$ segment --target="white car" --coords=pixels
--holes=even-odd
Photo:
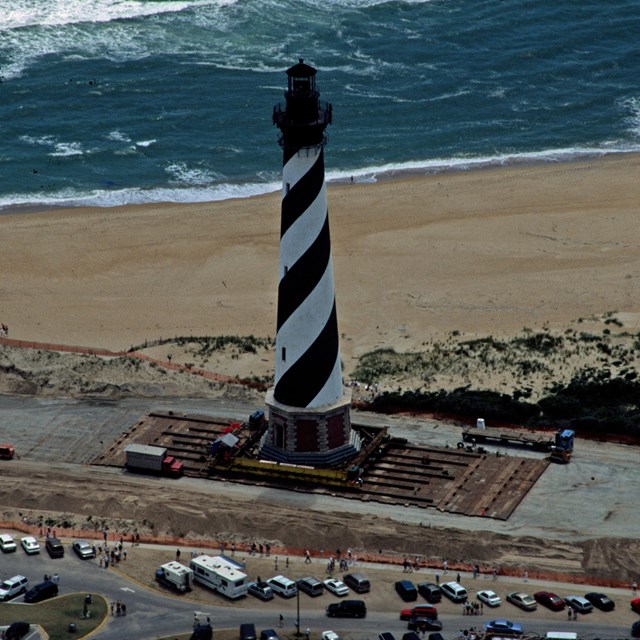
[[[7,534],[0,534],[0,548],[4,553],[15,552],[17,548],[17,546],[14,540],[11,535]]]
[[[349,589],[345,583],[336,579],[331,578],[324,580],[323,584],[327,590],[338,596],[345,596],[349,594]]]
[[[340,640],[339,636],[335,631],[331,630],[327,630],[322,632],[321,636],[323,640]]]
[[[40,553],[40,546],[37,541],[33,536],[26,536],[21,539],[21,544],[26,554],[31,555]]]
[[[477,592],[476,596],[478,600],[491,607],[498,607],[501,603],[501,598],[494,591],[490,590],[482,590]]]

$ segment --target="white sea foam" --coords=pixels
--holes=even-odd
[[[43,146],[50,147],[49,156],[71,156],[84,154],[85,150],[80,142],[66,142],[57,140],[55,136],[49,135],[37,137],[28,135],[24,135],[19,138],[22,141],[35,146]]]
[[[629,130],[636,138],[640,137],[640,97],[631,97],[621,101],[621,107],[628,113],[626,120],[629,124]]]
[[[343,182],[353,180],[358,183],[368,183],[405,174],[419,174],[426,175],[451,171],[477,169],[495,166],[559,162],[565,162],[582,159],[596,158],[609,154],[617,153],[640,152],[640,145],[631,145],[612,142],[600,148],[574,147],[562,149],[552,149],[529,153],[499,154],[490,156],[474,157],[439,158],[420,161],[411,161],[359,168],[352,170],[337,170],[327,171],[327,181]]]
[[[263,182],[241,183],[224,183],[209,185],[176,186],[176,188],[101,190],[84,193],[70,189],[52,194],[9,194],[0,198],[0,208],[20,206],[53,206],[60,207],[93,206],[106,207],[163,202],[185,203],[194,202],[209,202],[250,197],[279,191],[282,185],[277,179]],[[373,183],[402,175],[429,175],[449,171],[478,169],[487,167],[533,163],[556,162],[595,158],[614,153],[639,152],[640,145],[628,148],[612,142],[608,148],[583,148],[579,147],[544,151],[536,153],[506,154],[473,158],[453,158],[388,164],[348,170],[335,170],[327,172],[327,182],[345,183],[351,180],[359,184]]]
[[[49,153],[50,156],[59,157],[67,156],[82,155],[84,152],[83,148],[81,144],[77,142],[60,142],[54,144],[54,150]]]
[[[202,167],[194,167],[190,166],[185,162],[175,162],[168,165],[164,170],[173,177],[173,182],[181,185],[200,186],[204,186],[223,179],[221,175]]]
[[[206,187],[139,189],[133,188],[117,190],[95,190],[89,193],[83,193],[70,189],[61,192],[48,194],[10,194],[0,197],[0,208],[28,206],[74,207],[87,206],[109,207],[138,204],[169,202],[176,203],[209,202],[250,197],[274,192],[280,189],[280,183],[266,183],[222,184]]]
[[[328,7],[332,5],[337,6],[354,9],[366,8],[389,4],[389,0],[332,0]],[[303,3],[315,8],[327,8],[328,4],[325,0],[303,0]],[[403,0],[405,4],[426,4],[431,2],[434,0]]]
[[[136,146],[145,148],[148,147],[157,142],[157,140],[155,139],[151,139],[147,140],[144,140],[135,142]]]
[[[204,53],[210,50],[210,43],[204,42],[196,44],[177,39],[170,26],[150,20],[136,23],[131,21],[163,14],[176,14],[194,8],[214,9],[206,20],[209,29],[220,20],[221,12],[226,6],[236,4],[239,0],[158,0],[150,3],[137,0],[0,0],[0,54],[6,50],[8,62],[3,65],[1,72],[3,80],[10,80],[21,76],[43,56],[62,54],[74,60],[104,57],[117,61],[146,58],[150,53],[149,42],[154,42],[154,50],[172,54],[202,48]]]
[[[131,138],[124,133],[118,130],[114,130],[107,135],[108,139],[119,142],[130,142]]]
[[[19,139],[29,144],[35,145],[48,146],[55,144],[54,136],[50,135],[40,136],[37,137],[26,134],[19,137]]]
[[[8,30],[32,26],[55,26],[95,22],[108,22],[160,14],[180,12],[190,8],[210,5],[223,6],[236,4],[237,0],[159,0],[152,2],[143,2],[136,0],[13,0],[0,2],[0,9],[2,13],[2,21],[0,25],[0,32]]]

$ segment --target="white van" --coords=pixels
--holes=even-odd
[[[468,595],[466,589],[456,582],[447,582],[440,586],[442,593],[452,601],[457,603],[466,602]]]
[[[0,534],[0,548],[4,553],[15,552],[17,548],[17,546],[14,540],[11,535],[7,534]]]
[[[295,582],[281,575],[278,575],[266,581],[274,592],[286,598],[292,597],[297,594],[297,587]]]
[[[15,596],[26,592],[28,588],[28,581],[26,577],[19,575],[14,576],[14,577],[7,579],[0,584],[0,600],[5,601]]]

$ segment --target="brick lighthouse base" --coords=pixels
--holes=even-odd
[[[351,390],[345,388],[341,399],[334,404],[311,408],[303,408],[284,405],[275,400],[273,387],[266,393],[266,404],[269,409],[269,425],[261,444],[260,456],[264,458],[280,462],[309,465],[315,467],[332,467],[346,462],[357,454],[360,448],[360,438],[357,432],[352,430],[350,420]]]

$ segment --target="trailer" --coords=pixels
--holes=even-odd
[[[193,570],[176,561],[172,561],[162,565],[156,570],[155,577],[157,582],[177,592],[183,593],[192,589],[193,581]]]
[[[550,451],[555,439],[547,434],[507,429],[489,428],[481,428],[473,427],[464,430],[462,436],[464,442],[474,444],[484,443],[525,447],[540,451]],[[458,448],[463,448],[464,444],[458,442]]]
[[[213,556],[203,555],[190,559],[190,565],[195,581],[231,599],[236,599],[246,596],[248,591],[248,576],[241,571],[242,565],[224,556]]]
[[[574,448],[575,431],[568,429],[560,430],[552,435],[546,433],[494,428],[480,426],[465,429],[462,434],[463,442],[459,442],[457,446],[462,450],[467,442],[467,449],[473,450],[477,445],[486,443],[507,446],[517,446],[550,453],[550,461],[568,463]]]
[[[161,447],[138,444],[129,444],[124,448],[126,459],[126,469],[134,471],[140,471],[177,478],[183,474],[183,464],[172,456],[167,455],[167,448]]]

